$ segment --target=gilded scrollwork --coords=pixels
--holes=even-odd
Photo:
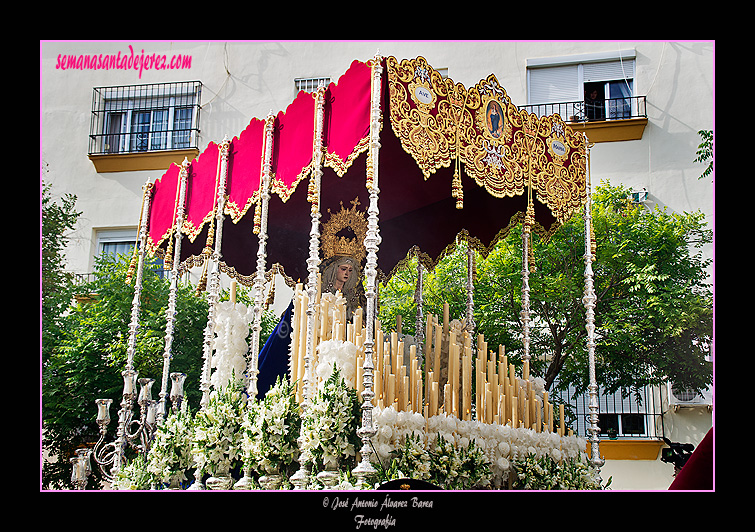
[[[511,197],[527,193],[529,187],[540,202],[548,207],[559,222],[563,222],[583,204],[585,196],[585,150],[583,137],[573,131],[557,116],[539,117],[515,106],[493,74],[469,89],[449,78],[444,79],[421,57],[401,61],[389,56],[386,61],[388,75],[391,125],[404,150],[413,157],[426,179],[440,168],[454,165],[452,192],[460,209],[463,205],[462,167],[465,174],[495,197]]]
[[[451,143],[444,129],[444,120],[438,117],[438,106],[441,98],[445,99],[445,83],[441,75],[430,67],[424,58],[420,57],[413,60],[404,60],[399,63],[394,57],[388,57],[387,62],[391,116],[392,126],[405,151],[413,156],[426,179],[440,168],[450,166]]]

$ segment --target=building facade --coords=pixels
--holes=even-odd
[[[286,109],[299,90],[316,87],[320,80],[337,81],[355,59],[367,61],[377,53],[402,59],[423,56],[431,66],[468,88],[493,73],[515,105],[540,114],[558,113],[576,129],[584,131],[591,143],[591,174],[595,183],[603,179],[633,188],[637,200],[652,208],[657,206],[680,212],[701,210],[714,228],[713,178],[700,179],[705,166],[694,161],[702,130],[714,130],[714,43],[650,41],[624,42],[392,41],[248,42],[41,42],[40,137],[41,179],[52,186],[53,197],[72,192],[82,215],[67,248],[68,270],[82,275],[91,272],[96,255],[131,250],[136,239],[143,184],[160,178],[170,164],[197,157],[210,143],[239,135],[253,119]],[[673,466],[660,460],[660,445],[654,433],[644,454],[606,442],[603,477],[614,476],[613,489],[665,489],[672,481]],[[711,401],[703,398],[681,403],[669,392],[659,395],[659,410],[665,413],[663,435],[672,441],[697,445],[712,425]],[[278,283],[280,299],[285,300],[285,285]],[[713,245],[703,251],[713,259]]]

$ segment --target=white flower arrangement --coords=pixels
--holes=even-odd
[[[336,470],[339,465],[343,466],[351,458],[355,457],[356,430],[359,420],[358,412],[359,406],[355,391],[347,386],[338,368],[335,366],[330,376],[323,384],[302,416],[299,462],[309,464],[313,473],[324,470]]]
[[[286,468],[298,460],[299,452],[297,441],[300,433],[301,421],[299,406],[294,395],[294,387],[287,380],[279,378],[276,383],[267,393],[264,400],[253,404],[243,422],[244,431],[242,443],[245,465],[250,467],[262,475],[280,473],[286,473]]]
[[[538,490],[591,490],[602,489],[595,475],[584,456],[574,459],[567,459],[559,461],[551,455],[538,456],[531,454],[516,463],[514,467],[515,473],[512,484],[514,489]]]
[[[207,406],[196,413],[192,442],[192,453],[196,467],[201,472],[213,475],[227,475],[232,467],[243,458],[242,439],[243,435],[242,422],[244,415],[244,404],[242,400],[240,389],[236,386],[229,386],[220,390],[212,390]]]
[[[149,490],[155,478],[147,471],[147,462],[143,454],[139,454],[133,459],[121,465],[111,483],[111,487],[115,490]]]
[[[192,446],[193,428],[193,418],[185,402],[179,412],[171,412],[158,428],[147,458],[147,472],[152,476],[154,483],[158,486],[181,487],[188,479],[186,474],[193,466]]]
[[[571,471],[570,475],[561,475],[562,485],[578,482],[578,489],[597,489],[584,479],[591,474],[585,458],[586,440],[577,436],[560,436],[555,433],[543,432],[497,424],[487,424],[476,421],[466,421],[444,414],[433,416],[426,420],[421,414],[410,412],[398,412],[393,406],[382,409],[374,408],[373,415],[377,430],[373,442],[376,453],[374,460],[380,464],[388,464],[393,459],[399,457],[399,467],[405,468],[407,448],[416,457],[418,442],[424,442],[424,449],[430,456],[430,470],[436,467],[437,471],[433,476],[438,477],[447,488],[458,489],[462,486],[505,488],[513,470],[521,471],[520,463],[530,463],[534,460],[557,463],[561,469]],[[422,479],[427,478],[427,466],[423,465],[416,471],[401,471],[404,475]],[[463,478],[464,471],[478,472],[483,469],[489,473],[473,478]],[[468,468],[463,465],[465,460],[471,464]],[[447,478],[443,477],[442,471],[447,471]]]
[[[336,367],[339,371],[346,384],[353,389],[355,386],[354,380],[355,376],[357,346],[353,343],[349,341],[335,340],[322,341],[318,346],[318,362],[315,369],[315,373],[320,383],[321,388],[330,377]]]

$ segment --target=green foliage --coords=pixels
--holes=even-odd
[[[94,281],[79,289],[94,297],[91,302],[70,307],[58,338],[46,347],[50,355],[43,367],[42,414],[45,432],[43,444],[46,451],[59,459],[55,462],[45,461],[43,465],[43,485],[50,488],[67,487],[70,480],[70,465],[67,460],[78,446],[93,444],[99,438],[94,401],[98,398],[111,398],[115,408],[119,408],[123,383],[121,375],[126,363],[134,286],[125,282],[130,256],[96,260]],[[139,375],[153,377],[160,383],[162,372],[168,284],[155,273],[157,266],[153,260],[145,262],[134,366]],[[198,385],[202,362],[202,335],[207,319],[207,303],[189,285],[180,285],[177,292],[176,333],[170,370],[187,373],[187,400],[194,409],[198,407],[200,396]],[[99,478],[96,468],[90,483],[95,484]]]
[[[705,169],[699,178],[702,179],[710,175],[713,171],[713,130],[699,130],[699,134],[702,140],[696,152],[697,157],[696,157],[693,162],[708,163]]]
[[[702,259],[701,247],[713,240],[702,213],[672,213],[662,209],[650,211],[629,201],[629,188],[602,183],[594,192],[592,215],[597,250],[593,266],[596,297],[596,349],[599,384],[609,391],[632,389],[669,380],[688,388],[702,390],[712,381],[712,365],[706,361],[712,339],[712,296],[706,270],[711,261]],[[547,240],[533,236],[535,270],[530,276],[531,331],[530,336],[531,369],[533,374],[544,378],[548,389],[556,382],[575,385],[578,394],[584,392],[588,383],[585,316],[583,301],[585,232],[582,213],[578,213]],[[510,361],[518,365],[521,348],[522,271],[521,227],[515,227],[506,238],[499,241],[484,260],[477,256],[474,284],[474,317],[478,333],[483,333],[490,349],[504,345]],[[424,277],[424,311],[441,314],[444,300],[450,303],[452,319],[466,317],[466,250],[463,244]],[[406,270],[400,272],[381,289],[380,319],[392,323],[396,314],[403,314],[404,332],[413,333],[416,308],[413,297],[416,284],[416,261],[410,261]]]
[[[538,457],[533,454],[529,454],[524,459],[514,461],[514,475],[511,489],[540,490],[600,490],[601,486],[595,477],[595,472],[583,458],[575,459],[565,459],[561,461],[556,461],[549,455]]]
[[[595,277],[598,300],[596,312],[598,371],[603,377],[603,383],[610,391],[633,383],[637,386],[670,380],[677,384],[700,391],[712,381],[712,367],[705,360],[712,337],[712,296],[706,270],[711,260],[704,260],[700,248],[712,241],[712,231],[707,229],[702,213],[671,213],[664,209],[647,210],[626,200],[627,190],[622,188],[599,187],[595,195],[594,222],[598,245]]]
[[[42,347],[43,362],[47,360],[50,346],[54,345],[60,332],[62,317],[72,296],[73,288],[73,274],[64,270],[64,252],[68,242],[65,232],[73,229],[81,213],[75,210],[76,196],[68,194],[64,195],[58,203],[54,202],[51,193],[51,186],[42,183],[42,203],[41,207],[42,219],[41,265]]]

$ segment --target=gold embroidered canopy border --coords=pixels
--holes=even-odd
[[[442,76],[422,57],[400,60],[390,56],[382,60],[379,183],[380,203],[379,226],[381,241],[377,268],[387,278],[417,249],[424,266],[431,269],[461,235],[483,255],[516,224],[522,223],[531,197],[534,209],[533,231],[550,235],[586,201],[586,149],[584,135],[574,132],[558,115],[539,117],[516,108],[493,74],[469,88]],[[314,94],[300,92],[287,109],[268,119],[273,120],[270,196],[267,215],[267,263],[279,266],[290,282],[306,278],[311,218],[316,115]],[[355,61],[341,78],[324,88],[322,171],[317,207],[324,217],[355,201],[361,210],[369,204],[370,168],[369,153],[371,63]],[[230,141],[225,188],[224,214],[233,222],[223,225],[221,269],[244,284],[251,285],[255,274],[266,120],[254,118],[241,134]],[[213,142],[187,167],[187,187],[182,231],[188,238],[181,250],[182,265],[203,265],[216,238],[214,220],[220,170],[219,145]],[[148,250],[160,256],[168,256],[176,218],[180,167],[173,165],[155,182],[148,220]]]

